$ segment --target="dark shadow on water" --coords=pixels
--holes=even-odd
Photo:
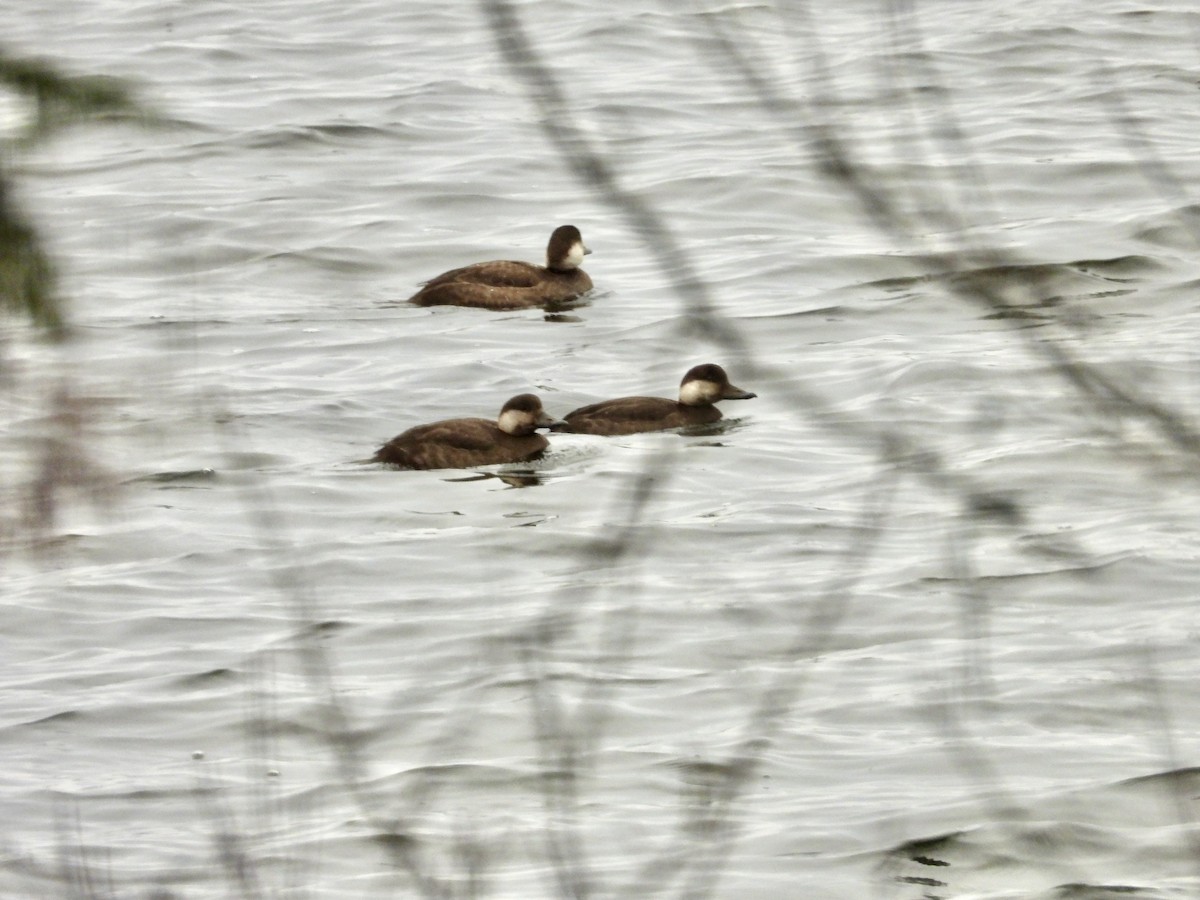
[[[703,425],[691,426],[679,429],[676,433],[684,437],[694,438],[705,437],[717,437],[731,434],[741,431],[746,427],[748,419],[740,417],[725,416],[716,422]],[[721,446],[719,442],[695,442],[696,445],[713,446]]]
[[[216,481],[219,477],[217,471],[208,467],[203,469],[155,473],[136,477],[122,482],[124,484],[156,484],[165,487],[172,487],[185,488],[193,484],[204,486],[210,482]]]
[[[435,311],[442,315],[461,314],[484,314],[490,317],[502,317],[525,314],[540,314],[543,321],[551,323],[570,324],[586,321],[583,317],[574,313],[589,308],[597,296],[594,291],[581,297],[567,301],[550,302],[542,305],[522,308],[496,310],[465,306],[443,305],[428,306],[412,303],[407,300],[382,300],[377,305],[382,308],[402,308]]]
[[[485,482],[495,480],[499,480],[511,488],[522,488],[542,485],[548,480],[546,474],[532,469],[512,469],[495,472],[477,472],[467,476],[444,478],[444,481],[456,483]]]

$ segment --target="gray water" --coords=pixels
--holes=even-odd
[[[1198,891],[1193,801],[1200,725],[1195,605],[1197,575],[1197,221],[1190,188],[1200,179],[1200,13],[1185,2],[931,4],[909,17],[872,2],[816,11],[756,4],[521,2],[516,11],[568,98],[552,124],[574,126],[616,176],[616,193],[573,169],[528,93],[530,70],[507,62],[479,5],[420,1],[173,3],[13,3],[4,14],[8,52],[46,56],[71,73],[122,76],[172,127],[88,124],[14,160],[21,196],[61,266],[75,337],[52,346],[16,320],[5,324],[2,462],[5,514],[0,891],[6,896],[251,896],[1186,897]],[[418,422],[494,414],[508,396],[533,389],[556,415],[603,396],[671,394],[689,365],[718,361],[758,399],[726,404],[726,423],[709,435],[555,436],[544,460],[518,469],[401,473],[362,463],[381,442]],[[566,315],[405,306],[420,280],[470,260],[541,257],[550,229],[568,221],[583,229],[595,295]],[[93,490],[64,496],[51,529],[30,532],[22,506],[62,391],[82,422],[65,443],[82,451]],[[871,195],[898,215],[874,220],[817,142],[836,135]],[[723,39],[764,79],[757,89]]]

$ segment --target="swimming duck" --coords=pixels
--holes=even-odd
[[[535,433],[536,429],[561,424],[545,412],[539,399],[535,394],[527,393],[515,396],[504,404],[495,422],[481,418],[450,419],[413,427],[389,441],[376,451],[373,461],[410,469],[465,468],[531,460],[541,455],[548,445],[546,437]]]
[[[554,229],[547,247],[547,262],[544,267],[525,262],[499,260],[474,264],[446,272],[430,280],[409,301],[420,306],[454,305],[503,310],[537,307],[574,299],[591,289],[593,285],[589,276],[579,268],[584,256],[592,252],[583,244],[579,230],[574,225],[564,225]]]
[[[621,435],[708,424],[721,419],[723,414],[713,405],[720,400],[753,398],[757,395],[733,386],[723,368],[714,364],[704,364],[690,368],[681,381],[678,401],[665,398],[633,396],[604,401],[579,408],[567,414],[564,423],[553,427],[553,431],[603,435]]]

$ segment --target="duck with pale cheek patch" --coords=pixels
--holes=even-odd
[[[446,272],[428,281],[409,301],[419,306],[454,305],[500,310],[509,310],[538,307],[572,300],[592,289],[593,284],[589,276],[579,267],[585,255],[591,252],[583,243],[579,230],[574,225],[564,225],[554,230],[547,247],[547,264],[542,266],[526,262],[500,260],[478,263]]]
[[[725,370],[716,364],[705,364],[690,368],[681,381],[678,401],[665,398],[636,396],[613,399],[582,407],[566,414],[564,424],[553,427],[553,431],[601,435],[622,435],[709,424],[722,419],[722,413],[713,405],[721,400],[755,398],[756,394],[731,385]]]
[[[538,458],[548,446],[547,438],[535,432],[539,428],[548,428],[561,423],[545,412],[539,398],[533,394],[521,394],[510,399],[503,407],[496,421],[479,418],[450,419],[411,428],[383,445],[374,455],[373,461],[408,469],[470,468],[489,465],[522,462]]]

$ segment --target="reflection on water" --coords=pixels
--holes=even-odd
[[[203,468],[189,471],[169,472],[160,472],[131,478],[124,482],[126,484],[151,483],[176,485],[180,482],[208,482],[218,477],[216,471],[210,468]]]
[[[472,482],[499,479],[510,487],[519,488],[540,485],[546,482],[546,477],[544,473],[534,470],[507,470],[492,472],[478,472],[468,476],[442,479],[448,482]]]

